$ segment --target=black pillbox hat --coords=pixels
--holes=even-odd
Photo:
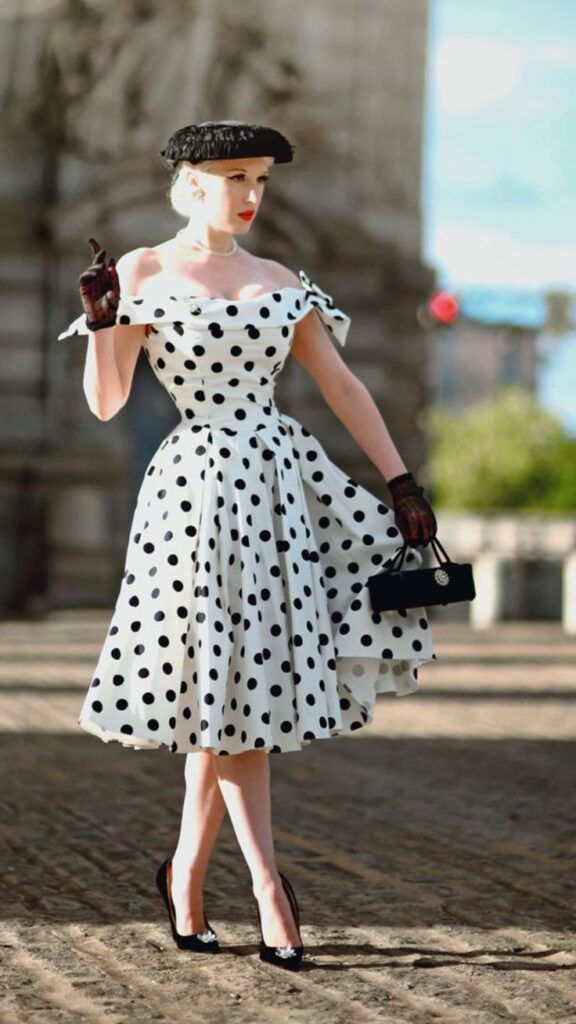
[[[194,164],[205,161],[238,157],[269,156],[274,157],[275,163],[287,163],[292,161],[295,148],[281,132],[268,126],[231,120],[222,121],[207,121],[182,127],[174,132],[160,154],[166,164],[171,170],[175,169],[180,161],[187,160]]]

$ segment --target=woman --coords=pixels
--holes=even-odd
[[[346,366],[322,325],[344,346],[350,320],[302,269],[298,276],[276,261],[257,257],[238,245],[234,236],[247,236],[275,164],[291,162],[294,148],[276,129],[231,120],[187,126],[174,132],[161,155],[172,172],[170,203],[188,222],[174,237],[158,245],[133,250],[114,263],[92,238],[93,263],[78,281],[85,311],[59,338],[88,333],[84,389],[90,409],[103,421],[112,418],[127,401],[140,347],[182,415],[182,422],[164,439],[149,463],[137,500],[120,591],[109,630],[78,723],[106,742],[185,753],[186,790],[177,849],[158,869],[157,883],[168,909],[173,936],[179,948],[216,953],[219,943],[204,914],[202,888],[209,859],[226,809],[249,867],[260,926],[260,959],[294,970],[303,962],[298,907],[290,882],[277,869],[272,837],[268,753],[302,749],[312,741],[359,729],[372,720],[376,692],[413,693],[419,665],[435,658],[424,608],[372,614],[364,581],[395,554],[400,536],[412,546],[427,544],[436,531],[435,515],[400,457],[368,391]],[[290,353],[314,378],[327,402],[382,472],[393,496],[393,510],[344,474],[304,426],[278,409],[273,398],[275,380]],[[412,550],[406,560],[416,569],[423,557]]]

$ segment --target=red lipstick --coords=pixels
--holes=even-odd
[[[243,219],[247,220],[251,220],[254,216],[254,211],[247,211],[245,212],[237,214]]]

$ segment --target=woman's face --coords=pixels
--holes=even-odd
[[[215,160],[208,169],[202,170],[198,169],[190,170],[189,180],[191,189],[197,187],[203,190],[205,195],[197,205],[198,214],[215,229],[235,233],[248,231],[256,216],[262,200],[269,174],[269,169],[274,162],[273,157],[251,157]],[[254,214],[251,218],[239,216],[249,211]]]

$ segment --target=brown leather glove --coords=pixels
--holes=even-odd
[[[92,331],[114,326],[116,322],[116,315],[120,297],[120,287],[114,258],[112,257],[106,267],[106,253],[92,237],[89,241],[94,258],[89,268],[80,275],[78,282],[82,303],[86,314],[86,325]]]
[[[423,496],[423,488],[417,485],[413,476],[409,471],[395,477],[388,482],[388,486],[392,494],[396,524],[407,544],[413,547],[427,545],[432,537],[436,537],[437,529],[437,522],[433,511],[431,507]]]

